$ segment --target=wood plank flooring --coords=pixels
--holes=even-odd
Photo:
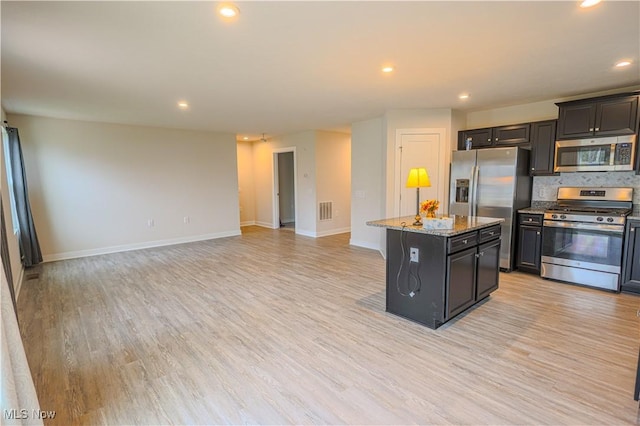
[[[42,409],[58,412],[49,425],[94,424],[637,424],[639,419],[633,392],[639,341],[638,311],[640,297],[567,285],[516,272],[501,275],[500,289],[483,303],[435,331],[385,312],[385,262],[376,251],[348,246],[348,234],[314,239],[276,230],[246,226],[242,236],[166,247],[41,264],[39,279],[24,282],[19,301],[21,330]]]

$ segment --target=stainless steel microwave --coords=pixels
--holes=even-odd
[[[626,171],[634,169],[634,161],[636,149],[636,135],[626,135],[628,136],[609,137],[574,140],[560,140],[555,142],[554,172],[601,171]]]

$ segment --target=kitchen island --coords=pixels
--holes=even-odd
[[[505,219],[455,215],[453,219],[453,226],[449,229],[436,229],[413,226],[414,217],[404,217],[371,221],[366,225],[386,228],[386,311],[435,329],[488,296],[492,292],[498,288],[501,224]]]

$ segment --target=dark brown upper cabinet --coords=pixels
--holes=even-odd
[[[530,123],[511,125],[497,127],[466,130],[458,132],[458,150],[465,150],[467,140],[471,141],[471,149],[508,146],[516,146],[530,143]]]
[[[555,145],[557,120],[544,121],[531,123],[531,145],[530,168],[530,175],[535,176],[554,175],[554,163]]]
[[[484,147],[488,147],[492,146],[493,140],[493,128],[484,128],[480,129],[466,130],[459,132],[458,145],[458,150],[466,150],[466,141],[470,140],[472,149]]]
[[[638,107],[638,94],[623,94],[558,103],[559,111],[557,135],[557,139],[571,139],[604,136],[613,136],[637,134],[640,117]]]
[[[530,143],[530,123],[513,125],[497,127],[493,128],[493,141],[496,146],[511,146]]]

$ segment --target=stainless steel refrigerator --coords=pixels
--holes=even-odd
[[[502,240],[500,258],[500,268],[507,271],[512,270],[514,266],[516,213],[518,209],[530,207],[532,179],[529,175],[529,150],[516,147],[507,147],[505,148],[492,148],[462,151],[453,151],[450,175],[450,202],[449,215],[496,217],[506,219],[502,226]]]

